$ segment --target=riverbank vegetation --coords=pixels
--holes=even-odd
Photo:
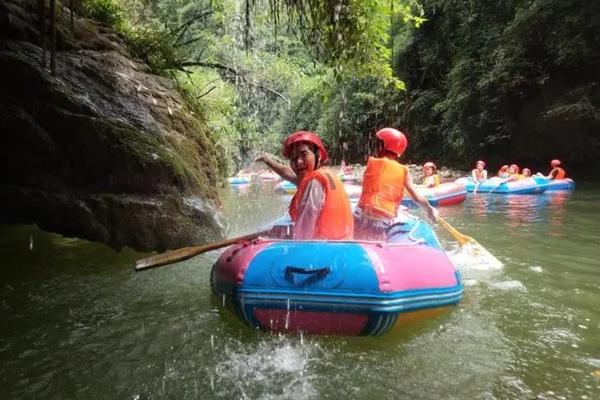
[[[416,1],[362,0],[327,1],[239,0],[82,0],[87,14],[117,27],[130,42],[134,53],[156,72],[174,78],[189,101],[209,125],[231,171],[246,165],[260,151],[277,152],[282,138],[295,129],[313,129],[323,136],[335,161],[362,162],[373,145],[372,132],[387,124],[407,131],[411,142],[407,156],[412,162],[430,159],[465,168],[475,159],[482,158],[495,162],[518,160],[540,168],[551,158],[563,158],[574,168],[598,166],[600,119],[600,4],[578,0],[476,2],[428,0]]]

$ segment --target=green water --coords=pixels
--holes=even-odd
[[[145,256],[126,249],[118,254],[102,245],[43,232],[33,226],[0,226],[0,399],[197,399],[201,398],[298,399],[339,398],[376,399],[566,399],[600,399],[600,379],[591,374],[600,367],[600,186],[580,185],[571,196],[472,196],[463,205],[439,210],[458,229],[476,238],[507,265],[501,270],[483,270],[467,262],[460,265],[466,287],[464,301],[449,313],[410,327],[399,334],[377,338],[276,335],[250,330],[211,296],[208,271],[219,253],[213,252],[176,265],[136,274],[131,270],[135,259]],[[254,186],[224,193],[225,212],[229,215],[231,235],[251,232],[286,212],[286,198],[272,194],[272,186]],[[441,236],[458,263],[461,255],[448,236]]]

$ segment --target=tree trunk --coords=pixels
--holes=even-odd
[[[55,68],[56,36],[56,0],[50,0],[50,13],[51,45],[50,64],[51,74],[54,75],[55,73]]]
[[[42,50],[42,54],[41,63],[43,68],[47,67],[46,66],[46,25],[45,4],[45,0],[38,0],[39,17],[40,21],[39,34],[40,45]]]

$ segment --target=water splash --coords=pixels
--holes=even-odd
[[[288,296],[286,304],[286,311],[287,309],[286,315],[285,326],[285,330],[288,330],[289,326],[290,314],[290,299]]]

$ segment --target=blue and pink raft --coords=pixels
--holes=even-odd
[[[235,245],[222,254],[212,268],[211,283],[214,294],[233,307],[241,319],[254,328],[274,332],[303,332],[313,334],[331,334],[377,336],[401,327],[406,322],[438,314],[462,300],[463,287],[459,273],[441,247],[431,227],[420,219],[410,217],[391,226],[387,242],[353,241],[304,241],[280,239],[260,239]],[[274,231],[289,232],[289,220],[284,218],[276,225]]]

